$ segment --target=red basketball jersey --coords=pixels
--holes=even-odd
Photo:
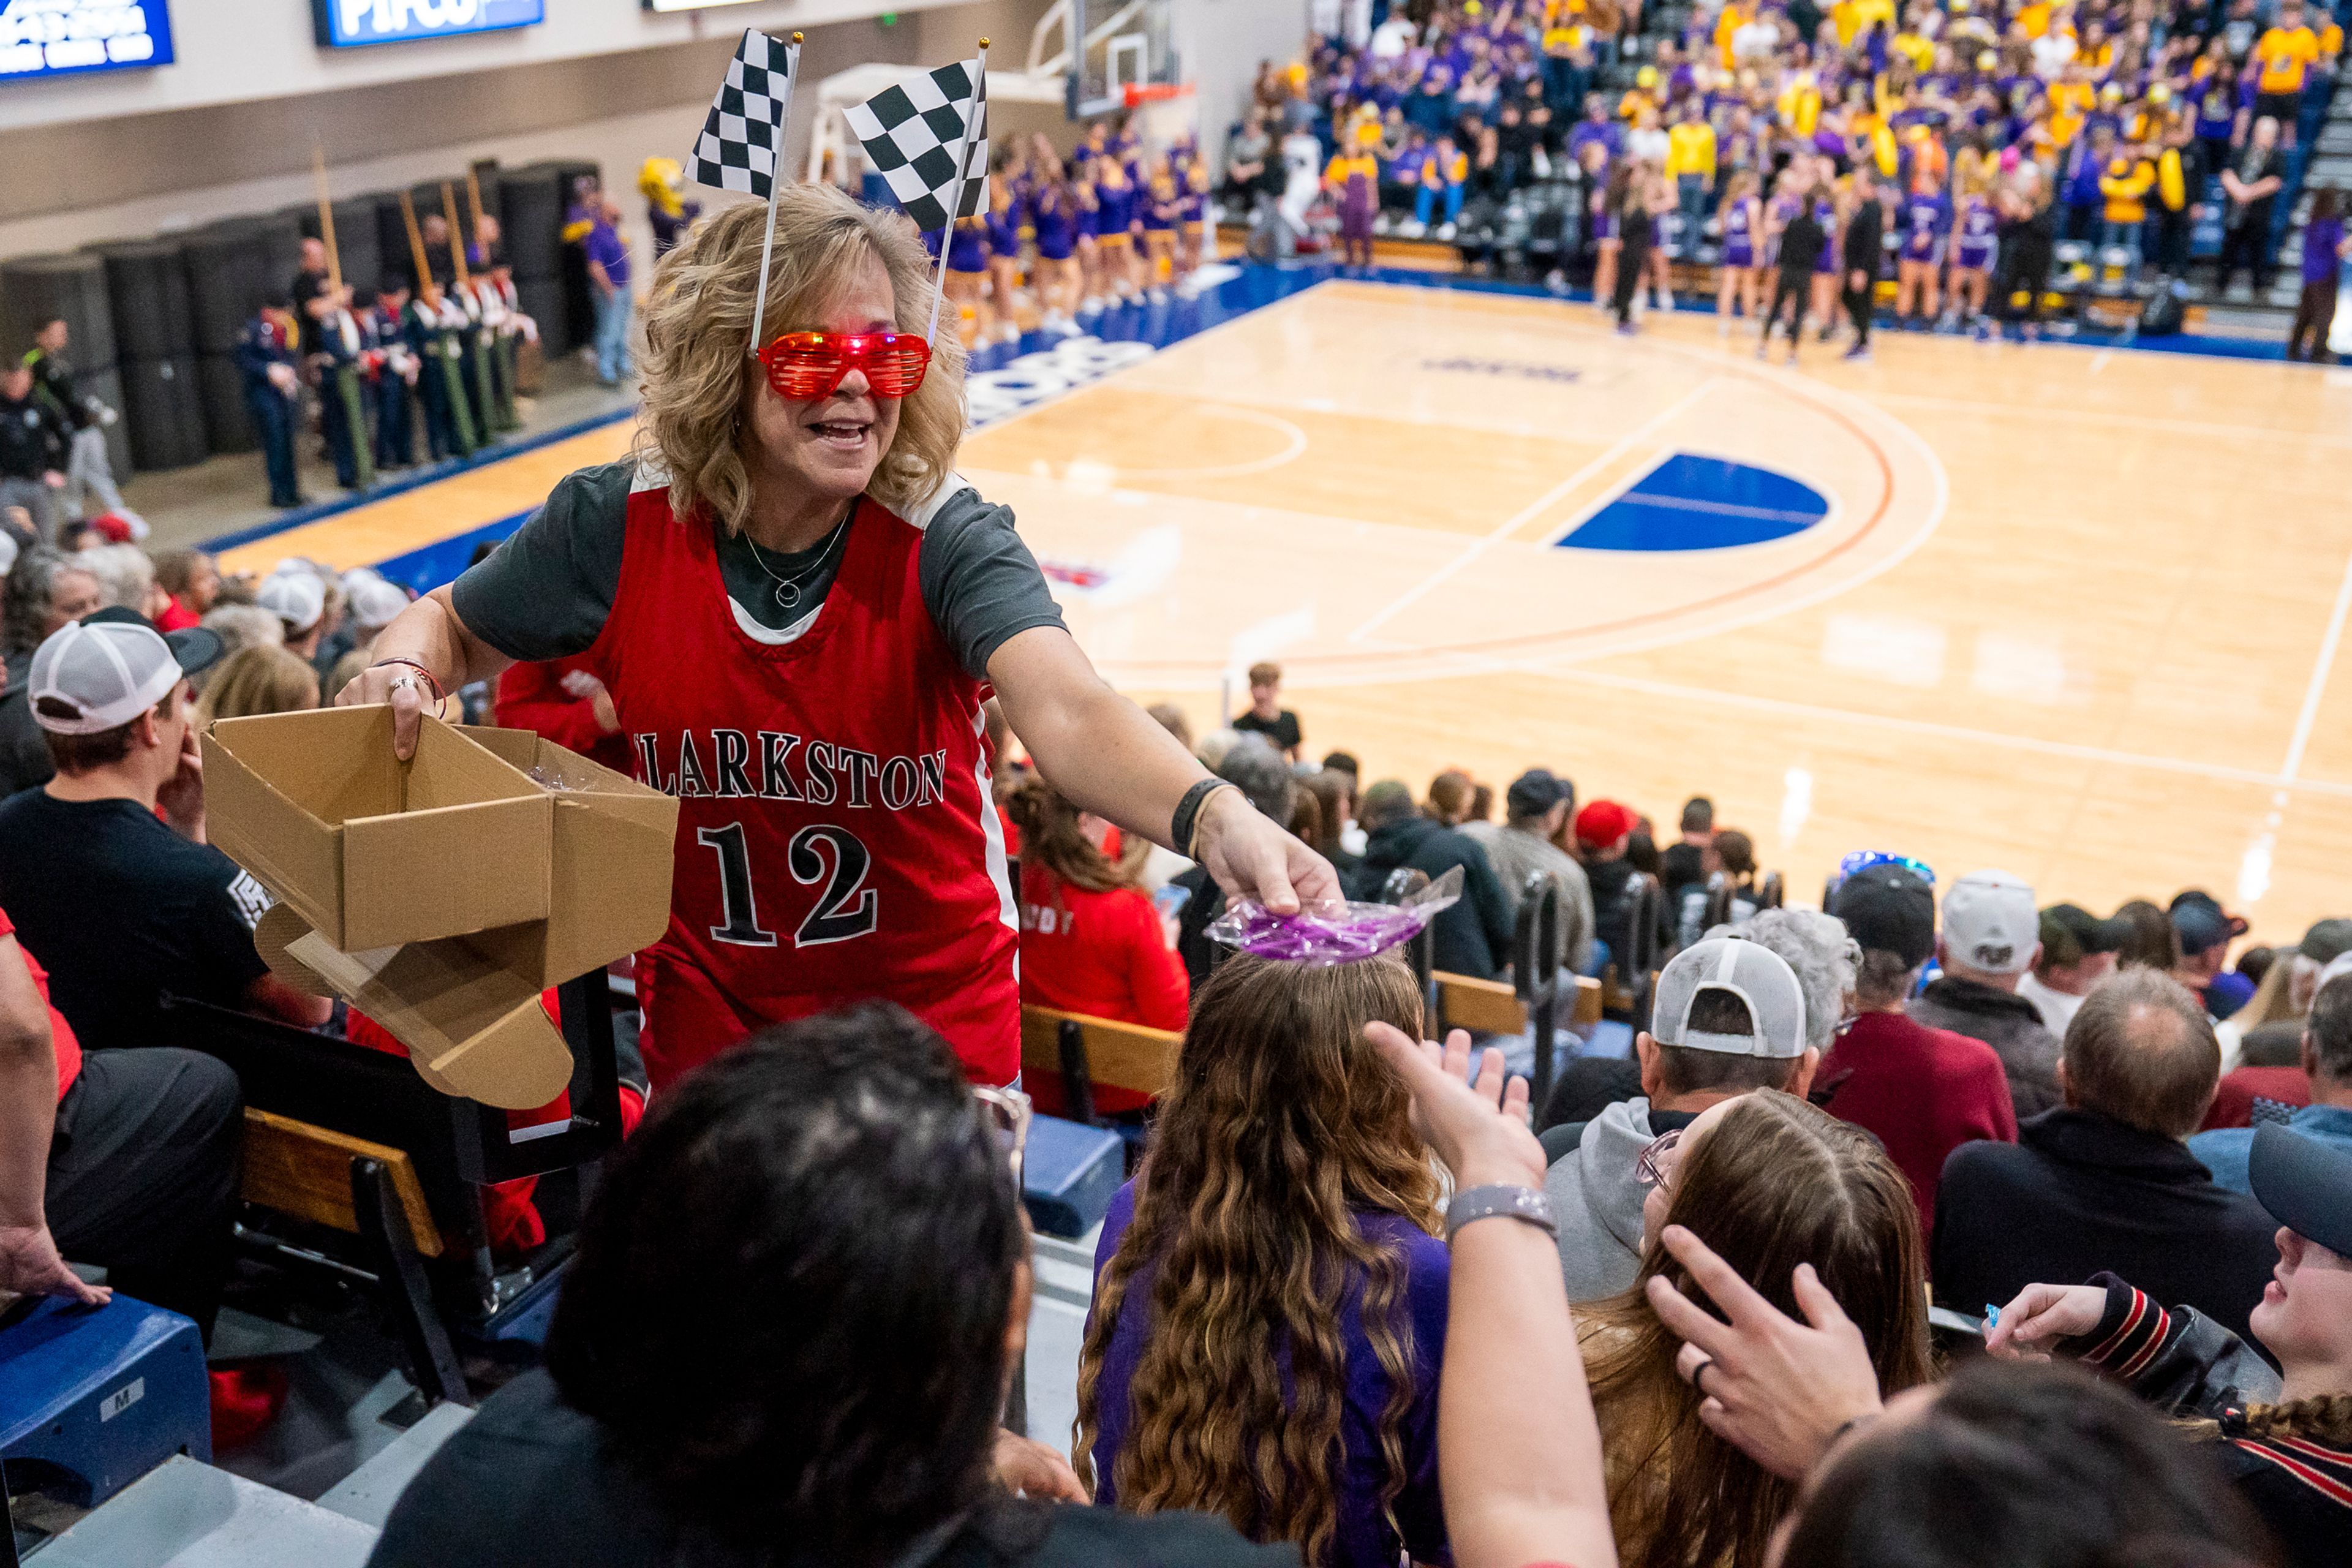
[[[665,489],[641,476],[630,497],[622,570],[612,610],[589,661],[604,674],[641,782],[680,798],[670,929],[639,965],[646,1064],[658,1087],[761,1026],[870,998],[898,1001],[941,1033],[976,1081],[1008,1083],[1019,1069],[1018,919],[1007,888],[1003,834],[990,796],[982,684],[962,668],[926,607],[919,578],[922,530],[866,498],[847,531],[839,573],[813,624],[791,642],[765,642],[740,625],[724,585],[710,528],[674,519]]]

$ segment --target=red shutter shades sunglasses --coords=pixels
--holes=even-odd
[[[896,400],[912,395],[923,383],[930,359],[930,346],[922,337],[900,332],[840,333],[812,331],[783,334],[757,353],[778,396],[793,400],[812,400],[833,395],[852,368],[862,372],[874,395]]]

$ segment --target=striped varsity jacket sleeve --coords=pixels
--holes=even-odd
[[[2281,1390],[2278,1374],[2254,1350],[2231,1332],[2189,1307],[2164,1308],[2150,1297],[2111,1273],[2102,1273],[2087,1282],[2105,1289],[2107,1305],[2098,1326],[2088,1334],[2063,1342],[2060,1351],[2123,1382],[2139,1397],[2173,1415],[2220,1418],[2250,1404],[2273,1402]]]

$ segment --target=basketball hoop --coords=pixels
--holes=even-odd
[[[1177,83],[1129,83],[1123,88],[1123,100],[1126,108],[1132,110],[1149,103],[1161,102],[1193,95],[1196,86],[1190,82]]]

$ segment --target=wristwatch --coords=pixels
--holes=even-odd
[[[1455,1194],[1446,1211],[1446,1235],[1450,1242],[1465,1225],[1488,1217],[1507,1216],[1533,1225],[1557,1238],[1558,1227],[1546,1193],[1525,1186],[1497,1184],[1472,1188]]]

